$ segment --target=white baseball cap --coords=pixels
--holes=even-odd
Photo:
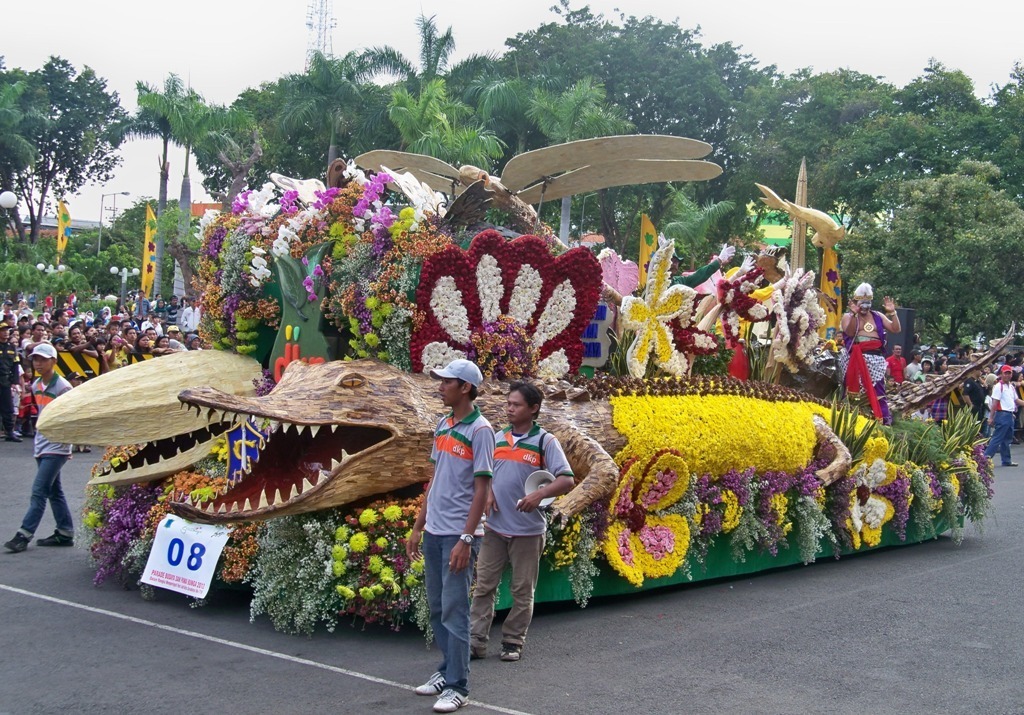
[[[54,346],[48,343],[41,343],[35,347],[30,354],[30,357],[39,356],[50,359],[57,359],[57,352]]]
[[[453,378],[462,380],[478,388],[483,380],[483,376],[479,368],[471,361],[464,359],[457,359],[452,361],[444,368],[440,370],[433,369],[430,372],[431,377],[438,379],[447,378]]]

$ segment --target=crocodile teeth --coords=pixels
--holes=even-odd
[[[330,477],[330,472],[326,470],[321,470],[319,473],[317,484],[318,485]]]
[[[221,514],[226,513],[227,509],[226,505],[222,503],[217,510],[217,514]]]
[[[234,501],[229,511],[232,512],[237,512],[239,508],[239,505],[237,501]]]
[[[292,483],[291,488],[289,495],[289,500],[293,499],[298,496],[298,490],[296,485]]]
[[[320,425],[309,425],[308,428],[310,432],[312,437],[316,437],[316,436],[320,429]]]
[[[245,500],[243,509],[247,512],[252,510],[251,504],[249,499],[247,497]]]
[[[303,493],[314,488],[314,486],[308,479],[304,477],[302,484],[302,489]]]
[[[337,430],[338,426],[337,424],[331,424],[330,427],[332,433],[333,433]]]
[[[268,499],[266,493],[265,489],[261,491],[260,497],[259,504],[258,508],[262,509],[268,507],[269,505]]]
[[[332,459],[331,464],[331,470],[332,472],[342,465],[343,462],[339,462],[337,459]]]
[[[273,503],[275,506],[284,503],[284,500],[281,494],[280,489],[275,489]]]
[[[215,510],[214,505],[211,501],[206,508],[205,511],[210,514],[214,514]]]

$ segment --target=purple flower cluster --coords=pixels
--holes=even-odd
[[[977,465],[980,478],[986,488],[989,498],[994,497],[994,473],[992,460],[986,456],[985,451],[986,446],[983,442],[974,446],[972,451],[972,455]]]
[[[314,195],[317,197],[317,201],[313,203],[313,208],[317,210],[322,210],[331,204],[340,192],[340,189],[336,187],[332,187],[322,191],[316,190]]]
[[[391,176],[383,172],[373,176],[369,183],[365,186],[362,198],[357,202],[353,208],[353,216],[358,219],[365,219],[374,201],[378,201],[385,191],[386,184],[392,180]]]
[[[247,211],[249,207],[248,198],[254,192],[251,190],[247,190],[240,193],[233,199],[231,209],[233,215],[239,215]]]
[[[894,508],[894,515],[890,523],[892,528],[902,542],[906,539],[906,526],[909,518],[911,489],[910,484],[910,476],[900,467],[893,482],[876,488],[874,492],[890,501]]]
[[[361,334],[365,335],[373,331],[372,316],[370,309],[366,307],[365,302],[366,298],[365,293],[361,287],[356,289],[356,299],[354,302],[354,308],[352,317],[358,321]]]
[[[235,332],[235,326],[234,315],[240,306],[242,301],[242,296],[236,293],[225,297],[222,306],[223,315],[225,319],[231,326],[230,332],[233,336]]]
[[[91,553],[97,568],[94,584],[99,585],[108,578],[116,577],[122,585],[126,584],[130,575],[128,571],[129,567],[122,562],[130,547],[142,536],[150,509],[157,503],[157,499],[162,493],[162,489],[158,486],[144,484],[136,484],[127,488],[125,492],[114,498],[108,498],[103,500],[104,523],[96,532],[96,538],[91,548]]]
[[[375,258],[381,258],[393,247],[393,240],[389,228],[393,225],[397,218],[388,206],[382,206],[378,212],[371,219],[371,223],[374,239],[372,246],[372,252]]]
[[[218,257],[222,249],[224,240],[227,234],[227,229],[223,226],[217,226],[210,235],[205,248],[206,254],[208,258],[215,259]]]
[[[298,210],[298,191],[294,190],[289,190],[284,192],[280,200],[281,212],[286,215],[294,215]]]
[[[320,264],[316,264],[314,268],[312,275],[308,275],[303,281],[303,285],[307,293],[308,301],[312,302],[317,300],[316,293],[322,283],[325,273]],[[304,257],[303,260],[304,265],[308,265],[308,259]]]
[[[270,393],[276,385],[276,383],[273,378],[273,374],[271,370],[263,369],[261,377],[253,379],[253,383],[256,391],[256,397],[263,397]]]

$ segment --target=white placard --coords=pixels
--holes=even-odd
[[[221,552],[229,537],[230,528],[226,526],[205,525],[190,522],[176,515],[167,515],[160,524],[156,532],[152,548],[141,581],[145,583],[199,598],[205,597],[209,590]]]

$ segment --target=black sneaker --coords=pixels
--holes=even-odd
[[[502,645],[500,656],[500,660],[508,662],[515,662],[520,660],[523,646],[520,644],[504,643]]]
[[[55,531],[51,536],[43,538],[37,540],[37,545],[42,546],[56,546],[65,547],[74,545],[74,538],[67,536]]]
[[[5,441],[8,442],[20,443],[23,441],[21,437],[18,437],[12,434],[7,434],[5,437]]]
[[[13,538],[4,544],[4,548],[13,553],[17,553],[24,552],[30,542],[30,539],[26,537],[19,531]]]

